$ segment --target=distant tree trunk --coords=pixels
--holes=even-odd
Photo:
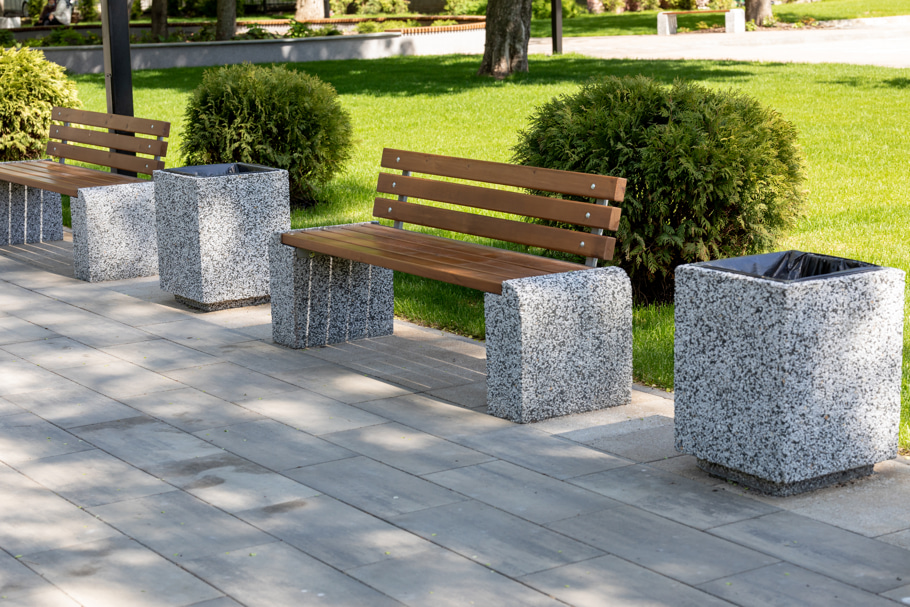
[[[490,75],[500,79],[508,76],[515,72],[528,72],[528,50],[532,0],[489,0],[486,13],[486,30],[485,51],[478,75]]]
[[[153,0],[151,6],[151,33],[154,38],[166,39],[168,34],[167,17],[167,0]]]
[[[320,19],[324,18],[325,7],[324,0],[296,0],[295,21],[301,21],[313,19]]]
[[[235,35],[236,27],[236,0],[217,0],[216,14],[217,16],[215,36],[216,40],[229,40]]]
[[[756,25],[762,25],[765,19],[772,16],[771,0],[746,0],[745,5],[745,17],[746,21],[754,21]]]

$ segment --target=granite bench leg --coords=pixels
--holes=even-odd
[[[294,348],[306,348],[392,334],[394,317],[393,271],[387,269],[306,251],[282,244],[278,233],[273,236],[270,247],[270,283],[273,339],[275,343]]]
[[[658,13],[657,18],[657,31],[658,35],[673,35],[677,33],[677,14]]]
[[[0,181],[0,245],[31,243],[63,240],[61,196],[56,193],[4,181]]]
[[[610,267],[504,281],[502,295],[486,294],[485,303],[488,386],[488,413],[520,423],[532,422],[558,416],[629,404],[631,400],[632,368],[632,300],[630,279],[621,268]]]
[[[79,188],[77,197],[71,197],[75,278],[89,282],[106,281],[158,275],[158,259],[154,191],[154,183],[149,181],[141,183],[131,183],[89,188]]]

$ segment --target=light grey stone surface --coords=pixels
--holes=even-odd
[[[784,282],[715,270],[694,264],[676,269],[675,400],[676,449],[696,456],[711,473],[737,476],[736,481],[779,496],[816,488],[822,483],[840,481],[846,471],[871,472],[872,464],[895,457],[897,451],[900,404],[904,271],[886,268],[821,279]]]
[[[154,275],[158,273],[158,253],[155,226],[155,209],[154,184],[150,182],[122,184],[78,189],[78,196],[70,198],[73,234],[74,271],[76,278],[89,282],[107,281]]]
[[[280,243],[281,234],[273,234],[270,248],[273,341],[294,348],[304,348],[392,334],[393,324],[394,293],[391,270],[297,249]]]
[[[160,246],[158,250],[161,287],[192,307],[210,310],[262,303],[269,297],[269,266],[268,253],[269,239],[274,232],[290,230],[289,186],[287,170],[274,169],[270,171],[234,174],[214,177],[198,177],[160,170],[154,173],[157,230]]]
[[[502,295],[485,294],[485,308],[487,341],[488,413],[516,422],[524,423],[575,413],[631,403],[632,365],[632,300],[630,279],[621,268],[610,267],[504,281]]]

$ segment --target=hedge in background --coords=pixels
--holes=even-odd
[[[586,84],[579,92],[557,98],[537,109],[514,150],[516,162],[528,165],[622,177],[628,180],[617,239],[616,262],[629,273],[638,302],[672,301],[674,267],[684,263],[750,254],[770,250],[778,236],[792,223],[804,198],[804,165],[794,126],[772,110],[740,92],[712,90],[693,83],[678,82],[668,87],[642,76],[621,78],[611,77]]]
[[[46,60],[42,52],[25,48],[0,49],[0,123],[0,162],[43,158],[51,119],[51,110],[53,106],[70,107],[80,107],[74,83],[67,78],[62,67]]]
[[[201,85],[195,90],[187,105],[184,137],[181,148],[186,163],[192,165],[245,162],[289,170],[291,195],[297,202],[314,201],[316,188],[331,179],[349,157],[352,144],[352,128],[349,115],[341,106],[334,88],[313,76],[289,70],[284,66],[266,67],[242,63],[204,71]]]

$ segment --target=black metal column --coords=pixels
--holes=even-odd
[[[133,103],[131,71],[129,28],[130,0],[102,0],[102,35],[104,54],[104,70],[108,113],[133,116]]]
[[[562,37],[563,39],[562,14],[562,7],[561,0],[551,0],[551,24],[552,46],[553,54],[561,54],[563,51]]]

